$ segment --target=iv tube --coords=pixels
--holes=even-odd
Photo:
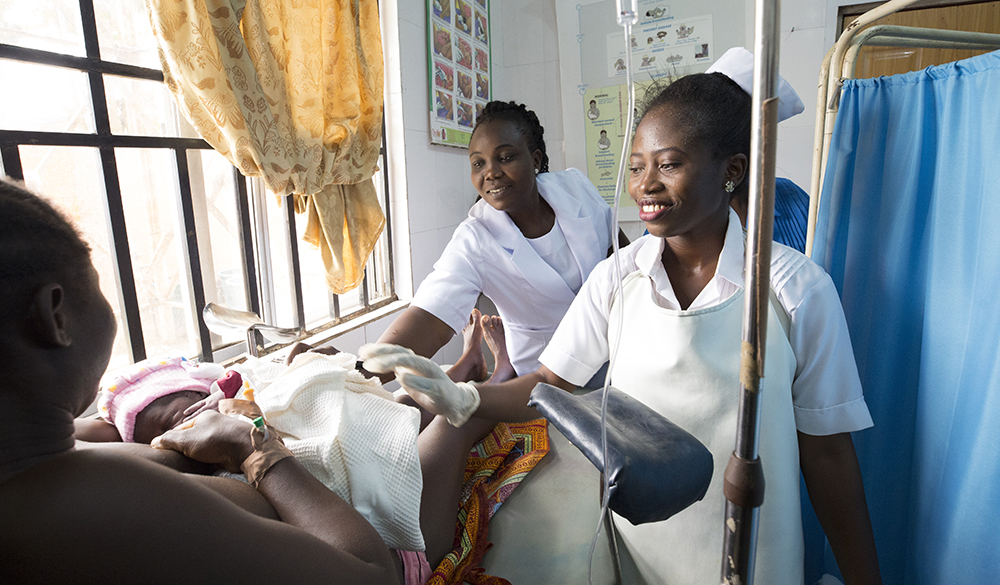
[[[616,0],[617,22],[624,30],[626,77],[628,93],[627,121],[624,127],[625,134],[616,184],[613,211],[614,221],[611,239],[613,251],[617,302],[618,311],[622,311],[622,279],[619,258],[619,210],[621,193],[627,186],[625,182],[625,174],[629,167],[635,114],[635,92],[632,66],[631,27],[638,22],[637,0],[630,0],[630,10],[624,10],[623,3],[627,0]],[[591,543],[588,561],[588,584],[592,585],[593,556],[606,516],[609,512],[610,482],[606,474],[608,457],[607,446],[607,402],[612,371],[616,360],[623,319],[618,318],[618,330],[614,345],[610,348],[608,369],[604,384],[601,411],[601,425],[602,459],[605,463],[605,469],[601,511],[599,516],[598,525]],[[614,539],[613,532],[608,534],[609,540]],[[609,521],[608,525],[613,531],[613,523]]]

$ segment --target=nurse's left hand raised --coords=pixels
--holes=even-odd
[[[417,355],[407,348],[390,344],[367,344],[359,347],[359,356],[365,360],[362,367],[371,372],[383,374],[393,371],[401,385],[414,400],[424,408],[433,413],[443,415],[454,427],[460,427],[475,413],[480,403],[479,393],[474,386],[465,382],[452,382],[442,368],[429,359]]]

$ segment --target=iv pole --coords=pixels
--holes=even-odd
[[[753,585],[758,513],[764,497],[764,476],[758,452],[760,381],[764,374],[764,351],[766,338],[770,281],[771,244],[773,235],[775,156],[777,138],[779,13],[777,0],[756,0],[754,62],[754,78],[748,231],[745,264],[745,299],[740,371],[740,399],[735,449],[727,466],[724,479],[724,493],[727,500],[721,579],[722,585]]]

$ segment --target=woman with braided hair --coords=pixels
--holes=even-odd
[[[384,334],[379,342],[402,345],[427,358],[435,354],[454,334],[470,324],[470,316],[480,292],[492,300],[500,313],[509,364],[499,364],[494,377],[530,373],[539,367],[538,357],[593,267],[607,256],[611,243],[613,219],[610,210],[586,175],[577,169],[549,172],[543,129],[536,114],[521,103],[494,101],[488,103],[478,118],[468,147],[472,182],[480,197],[458,228],[430,274],[420,286],[409,307]],[[467,351],[448,375],[457,380],[485,378],[486,366],[481,351]],[[485,315],[482,320],[488,343],[500,324]]]

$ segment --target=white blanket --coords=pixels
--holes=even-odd
[[[362,514],[375,528],[389,547],[404,550],[425,550],[419,520],[422,479],[417,448],[420,415],[416,409],[396,403],[376,379],[367,380],[354,368],[356,356],[344,353],[331,356],[314,353],[302,353],[287,367],[254,359],[238,367],[254,390],[254,398],[268,421],[281,435],[285,443],[308,471]]]

